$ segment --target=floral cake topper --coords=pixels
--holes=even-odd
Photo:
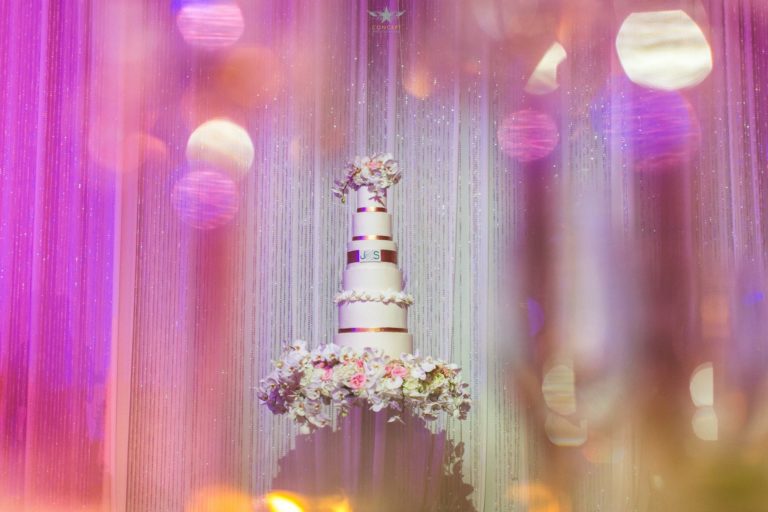
[[[309,433],[330,424],[331,418],[326,411],[335,411],[338,416],[346,416],[353,405],[367,405],[376,412],[386,409],[396,411],[389,421],[397,421],[401,412],[405,410],[425,420],[434,420],[441,411],[459,419],[465,419],[471,405],[466,383],[462,382],[458,366],[428,357],[406,354],[398,358],[391,357],[377,349],[367,348],[361,352],[349,347],[326,343],[309,352],[304,341],[297,341],[285,348],[281,359],[273,362],[274,369],[260,384],[257,393],[260,400],[275,414],[286,414],[298,424],[302,433]]]
[[[390,153],[378,153],[368,157],[357,157],[345,167],[346,174],[343,179],[337,180],[333,189],[334,195],[341,198],[342,202],[345,202],[346,196],[350,189],[357,190],[362,187],[366,187],[374,199],[383,203],[384,191],[400,181],[401,175],[397,162]]]

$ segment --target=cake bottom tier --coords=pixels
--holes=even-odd
[[[366,348],[374,348],[382,350],[384,353],[392,357],[400,357],[402,353],[413,353],[413,345],[412,334],[408,333],[372,332],[355,332],[353,333],[337,333],[334,337],[334,343],[341,346],[348,346],[360,351]]]

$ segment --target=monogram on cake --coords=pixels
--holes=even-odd
[[[413,352],[412,335],[408,332],[407,319],[407,309],[413,302],[413,298],[404,292],[402,273],[398,266],[397,247],[392,236],[392,217],[387,208],[387,188],[398,182],[400,177],[396,162],[387,154],[379,154],[372,157],[358,160],[350,166],[346,179],[338,183],[337,194],[344,197],[349,188],[356,189],[354,211],[352,218],[352,239],[347,245],[346,267],[342,277],[342,289],[335,300],[338,305],[338,331],[334,337],[334,343],[360,350],[367,348],[376,348],[393,357]]]

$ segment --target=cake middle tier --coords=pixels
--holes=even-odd
[[[403,290],[403,284],[402,273],[398,267],[390,264],[370,263],[361,263],[359,264],[350,265],[343,271],[342,278],[342,290],[362,290],[381,291],[392,290],[398,292]]]
[[[352,230],[353,240],[364,240],[368,239],[375,240],[392,240],[392,227],[391,216],[389,213],[367,212],[353,213],[352,224]]]
[[[385,354],[396,358],[400,357],[403,353],[410,354],[413,352],[413,339],[411,333],[389,332],[354,332],[350,333],[342,333],[334,335],[334,343],[341,346],[348,346],[358,351],[362,351],[366,348],[374,348],[382,350]]]
[[[379,328],[389,330],[393,332],[407,332],[407,307],[392,303],[387,304],[380,302],[346,302],[338,305],[338,320],[339,332],[353,332],[358,329],[368,329]]]

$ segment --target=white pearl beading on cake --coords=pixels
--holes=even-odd
[[[414,299],[412,295],[401,291],[389,290],[344,290],[337,294],[334,301],[337,304],[356,302],[381,302],[385,304],[393,303],[402,306],[409,306],[414,303]]]

